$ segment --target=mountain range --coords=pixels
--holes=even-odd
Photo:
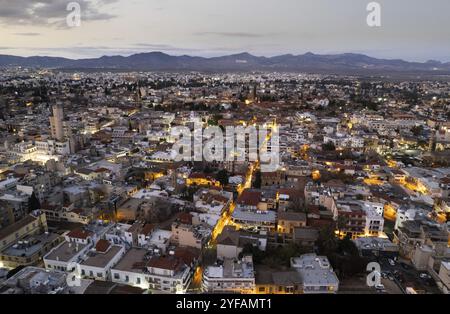
[[[432,60],[423,63],[417,62],[410,62],[398,59],[379,59],[360,54],[349,53],[329,55],[323,55],[308,53],[301,55],[295,55],[289,54],[271,57],[255,56],[248,53],[243,53],[211,58],[184,55],[180,56],[174,56],[159,52],[138,53],[128,56],[103,56],[98,58],[82,59],[72,59],[57,57],[23,57],[8,55],[0,55],[0,66],[13,66],[36,67],[80,70],[84,69],[94,70],[98,69],[119,70],[165,71],[274,71],[295,72],[365,74],[386,74],[390,73],[407,74],[419,74],[450,75],[450,62],[444,63]]]

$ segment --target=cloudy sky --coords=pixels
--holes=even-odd
[[[322,54],[347,52],[362,53],[377,57],[424,61],[431,59],[450,62],[450,0],[378,0],[381,6],[381,27],[368,27],[366,21],[367,15],[366,6],[372,0],[77,0],[81,7],[81,27],[68,28],[66,22],[68,0],[0,0],[0,54],[28,55],[46,55],[79,58],[118,54],[127,55],[138,52],[161,51],[176,55],[188,54],[192,55],[213,56],[246,51],[258,55],[269,56],[288,53],[301,54],[309,51]]]

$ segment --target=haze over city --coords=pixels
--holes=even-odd
[[[65,23],[67,1],[57,0],[36,1],[20,0],[0,0],[0,53],[24,56],[43,55],[77,58],[98,57],[105,55],[128,55],[139,52],[160,51],[175,55],[216,56],[247,51],[256,55],[272,56],[291,53],[302,54],[309,51],[320,54],[331,54],[349,52],[366,54],[378,58],[398,58],[410,61],[426,61],[430,59],[450,62],[450,22],[448,18],[450,2],[443,0],[426,1],[416,0],[378,1],[381,6],[381,27],[370,28],[366,24],[366,7],[369,1],[351,0],[338,1],[330,0],[307,1],[303,0],[248,0],[244,1],[236,0],[225,1],[215,0],[136,0],[132,1],[118,0],[80,0],[82,26],[69,29]]]

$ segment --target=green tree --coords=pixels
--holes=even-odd
[[[34,192],[33,192],[29,198],[28,201],[28,208],[29,212],[31,212],[35,210],[37,210],[41,208],[41,205],[39,201]]]
[[[216,175],[216,180],[218,180],[221,184],[222,186],[226,186],[228,184],[229,180],[229,175],[227,170],[225,169],[221,169]]]
[[[420,126],[416,126],[412,127],[411,132],[412,132],[415,137],[416,135],[416,137],[421,135],[422,134],[424,129],[422,125],[418,125]]]
[[[342,230],[346,227],[346,226],[348,222],[348,218],[342,215],[339,215],[337,221],[337,228],[340,235],[341,231]]]
[[[253,187],[258,189],[261,188],[262,182],[261,175],[261,171],[257,170],[259,171],[256,171],[255,175],[255,179],[253,183]]]
[[[335,234],[334,228],[332,225],[328,225],[320,230],[319,234],[318,243],[319,252],[320,254],[328,256],[335,253],[338,247],[338,241]]]
[[[322,149],[325,151],[335,151],[336,148],[333,142],[328,142],[322,145]]]

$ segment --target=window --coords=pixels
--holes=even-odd
[[[260,292],[264,293],[265,291],[265,287],[259,287],[259,292]]]
[[[139,284],[137,285],[141,284],[141,280],[138,276],[137,278],[136,280],[136,284]]]
[[[103,276],[103,274],[101,273],[97,273],[97,277],[100,278],[104,277]]]
[[[127,274],[125,277],[125,281],[128,282],[129,282],[129,277]]]

